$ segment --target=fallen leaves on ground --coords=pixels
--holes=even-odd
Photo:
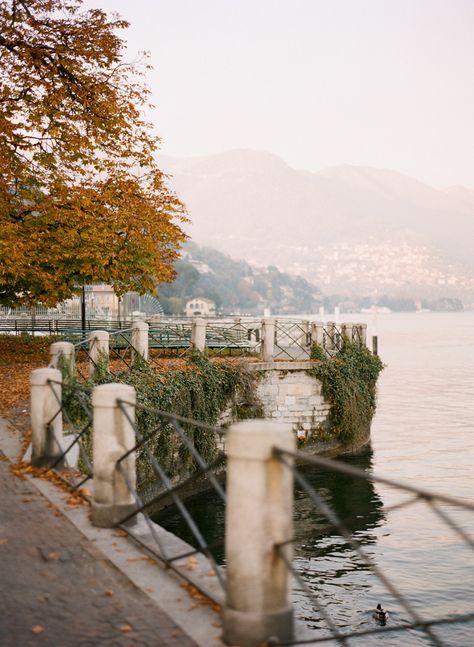
[[[36,635],[43,633],[45,631],[45,627],[41,625],[34,625],[31,629],[32,633]]]
[[[129,534],[125,531],[121,530],[116,530],[118,531],[115,531],[111,534],[115,537],[127,537],[128,535]]]
[[[33,337],[29,335],[0,335],[0,389],[2,393],[2,400],[0,404],[0,415],[8,416],[21,403],[29,399],[30,386],[29,381],[32,369],[46,367],[49,361],[49,347],[52,342],[62,338],[38,337]],[[162,357],[161,352],[150,348],[150,364],[158,374],[178,370],[193,370],[185,357]],[[260,361],[259,357],[235,356],[210,357],[211,363],[222,364],[254,363]],[[129,371],[130,358],[119,359],[112,354],[109,364],[111,373]],[[78,355],[76,364],[79,375],[86,380],[90,374],[89,358]]]
[[[126,623],[119,625],[119,630],[124,633],[127,633],[133,630],[132,626]]]
[[[157,560],[152,558],[152,557],[145,555],[141,555],[139,556],[134,556],[127,558],[128,563],[129,562],[140,561],[146,561],[151,564],[153,564],[153,565],[157,563]]]
[[[188,571],[192,571],[196,569],[199,564],[198,560],[194,557],[189,557],[183,567],[184,569]]]
[[[197,608],[204,605],[209,607],[217,613],[221,613],[221,609],[220,605],[210,598],[189,582],[180,582],[180,587],[186,590],[191,597],[195,600],[195,604],[193,604],[191,608]]]
[[[10,471],[16,476],[23,479],[28,475],[48,481],[52,483],[66,493],[66,503],[70,506],[86,505],[89,503],[88,498],[89,491],[84,492],[85,488],[81,488],[77,490],[73,490],[73,486],[68,484],[64,479],[72,474],[76,475],[76,470],[64,470],[60,472],[50,468],[40,468],[32,466],[30,462],[20,461],[10,465]]]
[[[0,335],[0,389],[2,393],[2,398],[0,402],[0,415],[5,415],[21,402],[29,398],[30,385],[29,381],[31,371],[35,368],[46,367],[49,360],[49,347],[52,342],[51,338],[40,337],[5,335]]]
[[[0,545],[4,545],[4,544],[8,543],[8,539],[4,538],[0,538]]]

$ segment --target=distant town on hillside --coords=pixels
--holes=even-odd
[[[212,247],[257,267],[276,266],[282,272],[300,276],[319,288],[326,295],[349,295],[356,303],[361,295],[411,300],[419,305],[423,298],[433,302],[447,298],[462,301],[467,308],[474,308],[474,191],[464,187],[436,188],[393,170],[347,165],[326,168],[316,172],[295,169],[276,156],[264,151],[246,150],[228,150],[214,155],[192,158],[160,158],[160,164],[172,175],[171,184],[188,207],[191,222],[187,230],[194,242]]]
[[[203,247],[189,241],[184,247],[182,258],[175,263],[177,276],[173,283],[159,285],[158,295],[165,313],[180,315],[186,313],[186,305],[192,298],[203,297],[215,303],[217,313],[222,314],[262,315],[266,310],[274,314],[316,314],[321,306],[330,311],[337,305],[345,312],[356,312],[376,306],[387,311],[413,311],[420,310],[455,311],[464,309],[461,299],[450,297],[424,298],[416,297],[403,297],[386,294],[362,294],[358,296],[347,294],[324,294],[320,288],[302,277],[283,272],[275,265],[259,267],[242,260],[235,260],[212,247]]]

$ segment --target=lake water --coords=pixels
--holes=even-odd
[[[377,333],[379,340],[379,354],[387,366],[379,380],[378,408],[372,427],[372,450],[366,455],[344,459],[349,463],[378,474],[467,500],[473,501],[474,433],[474,312],[462,313],[420,313],[378,315],[376,322],[372,315],[351,315],[342,319],[368,322],[369,334]],[[305,468],[304,474],[347,523],[364,549],[418,611],[427,618],[437,618],[454,613],[468,613],[474,610],[474,555],[461,541],[424,503],[392,511],[386,509],[407,497],[396,490],[313,468]],[[295,504],[295,565],[309,583],[335,622],[347,631],[374,627],[371,611],[379,601],[390,613],[388,625],[410,620],[408,615],[357,557],[350,546],[336,534],[320,532],[324,521],[306,495],[297,488]],[[189,505],[212,542],[223,535],[223,511],[216,499],[208,496]],[[379,646],[419,646],[430,644],[425,635],[419,631],[350,640],[349,645]],[[432,629],[444,644],[454,647],[474,646],[474,623]],[[322,636],[329,634],[309,598],[295,592],[297,615]],[[158,521],[186,539],[191,540],[177,515],[168,510]],[[446,510],[468,531],[474,534],[474,514],[444,506]]]

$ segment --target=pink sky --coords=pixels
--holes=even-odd
[[[163,154],[184,156],[202,155],[234,148],[262,149],[277,154],[294,167],[312,170],[335,164],[357,164],[396,169],[438,187],[461,184],[474,188],[474,6],[473,0],[226,0],[87,0],[87,5],[118,12],[133,24],[126,34],[131,58],[140,50],[150,50],[154,70],[148,77],[157,109],[152,118],[163,141]]]

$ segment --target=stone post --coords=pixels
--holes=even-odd
[[[262,319],[261,335],[262,341],[261,348],[261,352],[262,358],[264,362],[269,362],[273,361],[274,350],[275,342],[275,321],[272,319]]]
[[[117,461],[136,444],[134,430],[136,393],[132,386],[123,384],[113,383],[96,386],[92,394],[93,418],[93,473],[94,495],[91,507],[91,520],[94,525],[101,527],[111,527],[136,509],[136,503],[129,487],[136,488],[135,452],[131,453],[127,458],[121,461],[119,468]],[[128,403],[122,409],[118,404],[119,399]],[[135,523],[137,518],[133,517],[130,524]],[[124,408],[128,415],[123,412]]]
[[[351,343],[352,341],[353,327],[353,323],[345,323],[341,324],[341,331],[344,343]]]
[[[323,349],[324,337],[324,326],[323,322],[317,321],[312,323],[311,327],[311,331],[312,343],[315,343]]]
[[[249,420],[231,425],[226,437],[227,465],[227,481],[226,531],[227,589],[223,617],[224,639],[226,644],[244,647],[256,647],[267,642],[268,638],[273,637],[281,641],[291,641],[293,637],[293,609],[290,601],[291,579],[288,569],[281,556],[281,550],[290,563],[292,558],[292,544],[288,543],[278,549],[275,544],[283,544],[293,537],[293,472],[272,454],[274,446],[293,451],[296,444],[290,424],[275,424],[269,421]]]
[[[104,363],[104,368],[108,370],[109,354],[109,334],[107,331],[99,330],[93,330],[89,336],[89,353],[90,375],[93,376],[100,361]]]
[[[63,368],[68,376],[72,378],[75,373],[75,353],[74,344],[70,342],[63,342],[54,342],[50,347],[50,367],[55,368]]]
[[[206,346],[206,328],[207,324],[205,320],[201,318],[194,318],[192,322],[191,341],[191,349],[196,350],[203,352]]]
[[[363,346],[367,346],[367,325],[366,323],[362,323],[361,325],[360,323],[361,339],[361,343]]]
[[[132,335],[131,339],[132,349],[132,358],[134,359],[136,354],[137,354],[146,361],[148,361],[149,353],[149,324],[142,320],[133,322],[132,327]]]
[[[40,368],[32,371],[30,376],[31,394],[32,456],[31,462],[36,467],[50,467],[55,464],[59,467],[63,466],[63,461],[56,463],[63,452],[62,446],[63,442],[63,424],[61,408],[62,377],[60,369],[50,368]]]
[[[310,349],[312,341],[311,330],[311,325],[309,321],[308,320],[304,320],[301,322],[302,334],[303,337],[301,341],[301,345]]]

